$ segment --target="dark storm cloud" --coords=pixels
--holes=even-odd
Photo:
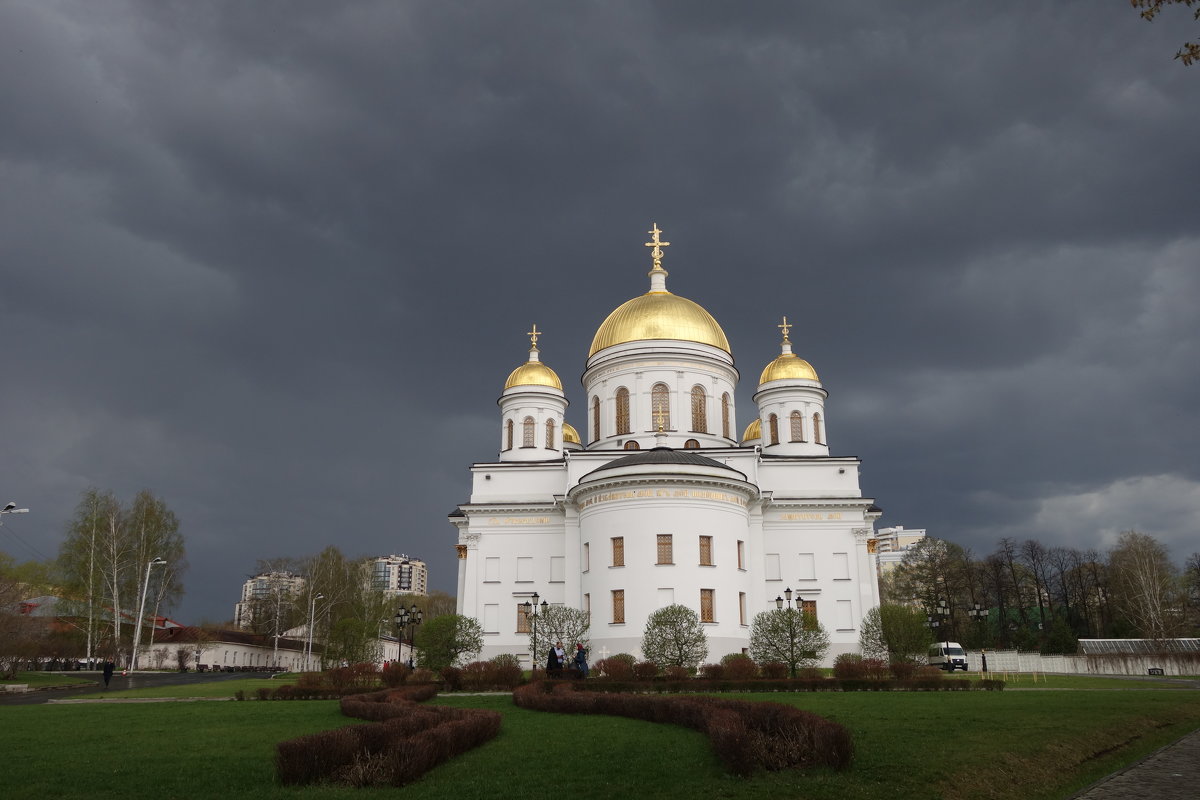
[[[741,373],[739,427],[749,422],[757,372],[777,353],[779,316],[798,322],[793,338],[830,388],[829,428],[835,451],[864,457],[864,490],[888,510],[884,523],[920,527],[986,551],[999,535],[1038,536],[1048,543],[1105,545],[1121,527],[1139,527],[1169,543],[1178,557],[1193,549],[1200,498],[1196,433],[1200,235],[1193,210],[1197,75],[1169,59],[1186,35],[1167,16],[1148,26],[1127,8],[1083,3],[839,3],[830,8],[712,3],[18,2],[0,7],[0,328],[6,344],[0,489],[36,511],[7,524],[36,550],[51,555],[82,488],[154,489],[183,517],[192,567],[184,616],[224,618],[255,558],[313,553],[331,542],[356,555],[401,551],[430,560],[434,586],[454,589],[453,533],[443,516],[467,495],[467,463],[494,458],[499,436],[494,402],[507,372],[524,359],[530,323],[546,331],[541,353],[568,386],[571,422],[583,429],[578,377],[594,330],[611,308],[645,289],[645,231],[654,220],[666,230],[671,289],[706,305],[728,332]]]

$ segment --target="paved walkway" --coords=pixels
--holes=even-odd
[[[1156,800],[1195,800],[1200,794],[1200,730],[1196,730],[1179,740],[1156,751],[1140,761],[1107,777],[1074,795],[1069,800],[1123,800],[1147,797]]]

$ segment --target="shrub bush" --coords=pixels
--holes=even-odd
[[[774,661],[760,664],[760,672],[764,678],[777,680],[787,678],[789,670],[787,665],[782,662]]]
[[[636,661],[633,656],[627,653],[619,653],[602,660],[596,664],[597,670],[606,678],[617,680],[630,680],[633,676],[633,671]]]
[[[405,664],[400,662],[390,662],[384,666],[381,675],[384,685],[390,687],[397,687],[403,685],[408,678],[412,674],[412,670]]]
[[[501,717],[496,711],[419,706],[414,700],[428,699],[437,693],[434,687],[427,685],[360,694],[343,700],[341,706],[344,714],[378,721],[374,724],[351,726],[279,743],[276,750],[276,771],[282,784],[295,785],[332,781],[354,786],[389,785],[398,786],[410,782],[434,766],[493,738],[499,732]]]
[[[502,654],[491,659],[494,669],[494,689],[511,689],[521,684],[523,680],[523,671],[519,661],[515,655],[509,654]]]
[[[267,700],[272,698],[272,689],[269,687],[258,687],[255,691],[258,700]]]
[[[773,770],[785,768],[823,765],[839,769],[848,767],[853,757],[853,743],[847,728],[811,713],[776,703],[753,703],[709,697],[660,697],[622,693],[604,694],[588,691],[573,691],[569,685],[554,686],[550,692],[538,685],[530,685],[514,690],[513,701],[518,707],[550,712],[608,714],[655,722],[676,724],[702,731],[708,735],[715,752],[727,769],[739,775],[749,774],[756,767]]]
[[[725,677],[732,680],[744,680],[758,677],[758,668],[754,661],[748,655],[740,653],[731,653],[722,658],[721,663],[724,668]]]
[[[865,674],[863,663],[863,658],[860,654],[852,653],[841,653],[835,659],[833,669],[834,676],[841,680],[855,680],[863,678]]]
[[[424,668],[417,668],[412,673],[408,682],[419,683],[427,683],[434,682],[437,678],[437,674],[431,670]]]
[[[722,664],[707,663],[700,666],[699,673],[702,678],[710,680],[722,680],[725,676],[725,670]]]
[[[669,681],[677,682],[688,680],[691,676],[691,671],[686,667],[679,665],[668,665],[664,671],[664,677]]]
[[[301,672],[297,681],[297,688],[304,689],[317,689],[322,688],[325,684],[322,673],[318,672]]]
[[[634,675],[638,680],[652,680],[658,676],[659,672],[659,667],[654,661],[643,661],[635,664],[633,669]]]
[[[891,661],[889,665],[889,669],[893,677],[899,680],[910,680],[915,674],[917,668],[917,664],[911,660],[906,658],[896,658]]]
[[[456,667],[443,667],[440,674],[446,690],[451,691],[457,691],[461,690],[463,683],[463,670]]]
[[[876,658],[863,658],[862,665],[864,677],[870,680],[886,680],[891,677],[888,663],[882,659]]]

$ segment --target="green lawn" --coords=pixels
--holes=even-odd
[[[18,672],[15,678],[8,680],[1,680],[0,684],[25,684],[33,688],[48,686],[65,686],[90,683],[95,683],[97,679],[94,673],[77,672],[62,674],[51,672]]]
[[[117,704],[0,706],[1,797],[10,798],[78,797],[367,798],[456,798],[569,796],[574,800],[632,795],[691,799],[783,797],[847,800],[858,798],[1059,798],[1200,725],[1200,692],[1074,691],[994,693],[816,693],[737,696],[789,703],[832,718],[852,728],[857,748],[856,764],[847,772],[773,773],[742,780],[723,775],[701,733],[618,718],[544,714],[515,708],[507,696],[445,697],[436,701],[451,705],[492,708],[504,713],[504,726],[498,739],[435,770],[416,784],[398,790],[284,789],[274,784],[272,758],[275,741],[346,724],[333,701]]]

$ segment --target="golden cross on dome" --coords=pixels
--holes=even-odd
[[[776,326],[781,329],[783,333],[783,338],[784,342],[789,342],[789,331],[792,326],[787,321],[786,315],[784,316],[781,324]]]
[[[536,350],[537,341],[540,334],[536,326],[536,323],[534,323],[531,331],[526,333],[531,337],[531,347]]]
[[[664,242],[660,241],[660,234],[663,232],[658,228],[656,223],[652,223],[652,228],[649,232],[652,236],[652,241],[645,243],[645,246],[653,248],[651,255],[654,263],[654,269],[661,269],[661,261],[664,255],[662,247],[670,246],[670,242]]]

